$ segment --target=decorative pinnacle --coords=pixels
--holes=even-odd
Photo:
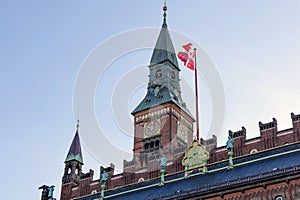
[[[78,132],[79,126],[79,118],[77,121],[77,125],[76,126]]]
[[[166,28],[167,26],[166,22],[166,18],[167,14],[166,13],[167,9],[166,0],[164,1],[163,12],[164,10],[163,19],[163,28]]]
[[[164,2],[163,11],[166,12],[167,10],[166,0]]]

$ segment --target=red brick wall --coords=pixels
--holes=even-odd
[[[234,149],[235,157],[249,154],[252,149],[256,149],[261,151],[278,146],[299,141],[300,135],[300,115],[298,120],[293,120],[293,128],[277,132],[277,121],[264,124],[260,124],[260,136],[252,139],[246,140],[246,131],[244,130],[235,132],[238,136],[234,138]],[[293,199],[297,194],[300,198],[300,180],[296,180],[288,183],[284,182],[273,185],[266,186],[265,188],[259,187],[250,190],[223,195],[207,199],[227,199],[225,200],[234,199],[274,199],[276,195],[283,194],[286,199]],[[161,176],[158,168],[159,168],[157,161],[155,160],[149,162],[145,172],[140,173],[129,173],[130,169],[134,172],[137,170],[136,166],[131,166],[124,173],[112,176],[110,180],[107,183],[107,189],[110,189],[134,183],[137,183],[140,178],[144,178],[145,180]],[[68,200],[73,197],[90,194],[94,190],[101,191],[100,180],[92,181],[93,177],[88,177],[88,178],[80,180],[79,184],[69,183],[62,185],[61,196],[61,200]],[[172,114],[172,125],[170,126],[170,115],[167,114],[161,117],[166,122],[161,131],[162,135],[161,141],[162,145],[166,145],[168,140],[170,140],[170,132],[176,135],[177,117]],[[209,144],[208,148],[210,151],[211,157],[209,163],[213,163],[228,158],[226,146],[216,148],[216,139],[215,142]],[[168,175],[169,174],[184,170],[181,162],[184,154],[185,153],[180,153],[172,156],[171,164],[166,167]],[[193,121],[190,117],[189,120]]]

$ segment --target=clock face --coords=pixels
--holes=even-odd
[[[186,126],[179,122],[178,121],[177,130],[177,134],[180,139],[187,143],[188,141],[188,131]]]
[[[153,120],[145,124],[145,128],[144,131],[145,129],[144,135],[145,137],[149,137],[154,135],[159,134],[160,130],[160,124],[159,120]]]

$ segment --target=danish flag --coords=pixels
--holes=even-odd
[[[187,44],[183,46],[181,47],[183,47],[185,51],[183,52],[179,52],[178,54],[178,58],[183,62],[186,67],[194,71],[195,69],[195,53],[193,49],[191,48],[192,44],[190,43]]]

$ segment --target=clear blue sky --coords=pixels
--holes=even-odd
[[[63,162],[74,134],[75,123],[73,118],[72,103],[73,85],[81,64],[95,46],[111,36],[127,30],[144,27],[160,27],[162,15],[162,0],[103,1],[69,1],[18,1],[0,1],[0,56],[0,82],[1,99],[0,109],[1,141],[0,150],[2,157],[0,169],[2,176],[0,193],[2,199],[28,199],[40,199],[40,192],[36,189],[43,184],[54,184],[56,188],[56,198],[59,198],[59,190],[64,166]],[[185,33],[202,45],[215,63],[223,81],[226,98],[226,116],[222,132],[217,134],[219,138],[219,145],[223,145],[228,129],[239,130],[242,125],[247,128],[248,138],[258,136],[258,121],[269,122],[273,116],[277,118],[280,130],[291,127],[290,112],[300,113],[300,91],[299,87],[300,63],[300,0],[262,0],[243,1],[233,0],[221,1],[187,0],[177,1],[169,0],[168,5],[168,24],[170,29]],[[85,172],[90,168],[98,169],[99,165],[84,149]],[[132,141],[126,146],[129,152],[132,148]],[[149,56],[143,59],[149,60],[150,55],[140,54]],[[202,119],[207,115],[201,112]],[[184,69],[181,73],[189,73]]]

